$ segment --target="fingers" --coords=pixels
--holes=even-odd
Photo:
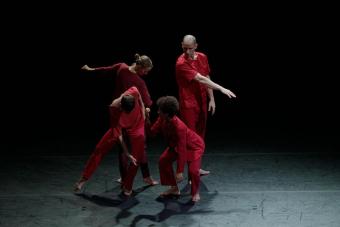
[[[131,160],[136,167],[137,165],[137,160],[135,158],[131,158],[133,159]]]
[[[231,97],[236,98],[236,96],[232,91],[228,90],[227,89],[227,94],[231,99]]]
[[[215,107],[213,108],[212,109],[212,113],[210,114],[214,115],[215,111]]]
[[[236,95],[232,92],[230,90],[226,89],[223,93],[225,94],[230,98],[236,98]]]
[[[231,96],[235,98],[236,98],[236,96],[233,92],[229,91]]]
[[[184,178],[182,174],[177,174],[175,177],[177,182],[181,182]]]
[[[136,167],[137,165],[137,159],[135,158],[131,155],[129,155],[130,160]]]
[[[215,107],[213,106],[209,106],[209,107],[208,111],[211,112],[211,115],[214,115],[215,111]]]

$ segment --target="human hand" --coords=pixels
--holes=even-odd
[[[91,68],[87,65],[85,65],[80,68],[83,70],[87,71],[91,71],[94,69],[92,68]]]
[[[184,179],[183,174],[184,173],[177,173],[175,177],[177,182],[180,182]]]
[[[137,166],[137,159],[133,157],[133,156],[129,154],[128,157],[132,163],[136,166]]]
[[[231,91],[225,88],[223,88],[222,87],[221,92],[226,95],[230,98],[236,98],[236,95]]]
[[[215,102],[214,100],[210,100],[209,102],[208,109],[209,113],[211,110],[211,114],[214,115],[216,107]]]

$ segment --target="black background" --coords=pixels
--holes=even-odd
[[[208,55],[212,71],[211,78],[216,82],[235,92],[238,97],[232,100],[215,91],[217,109],[214,117],[209,119],[209,134],[224,130],[227,136],[235,133],[236,137],[243,134],[276,136],[286,140],[299,134],[312,138],[326,138],[327,142],[336,142],[338,137],[337,93],[336,72],[332,70],[336,62],[334,55],[334,41],[336,32],[332,15],[317,7],[309,8],[305,6],[248,6],[229,7],[186,5],[174,3],[170,6],[149,6],[133,2],[124,4],[101,5],[85,4],[76,6],[60,5],[39,5],[39,10],[26,10],[24,5],[10,8],[11,16],[3,17],[1,78],[2,82],[2,141],[10,147],[17,145],[23,147],[45,141],[56,143],[66,138],[83,140],[91,138],[95,141],[104,133],[108,125],[107,105],[112,101],[113,77],[98,73],[85,73],[80,71],[81,65],[104,66],[119,62],[133,63],[135,53],[146,54],[153,60],[154,68],[145,79],[154,102],[161,95],[178,95],[174,75],[175,58],[182,52],[180,44],[183,36],[187,34],[195,35],[199,44],[198,49]],[[34,9],[35,5],[28,5],[29,9]],[[153,118],[157,110],[153,107]]]

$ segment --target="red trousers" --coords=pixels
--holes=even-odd
[[[130,162],[129,167],[128,165],[127,173],[126,177],[122,178],[123,183],[122,185],[125,189],[129,191],[132,190],[133,182],[135,177],[137,173],[137,171],[141,163],[147,163],[146,161],[145,142],[144,131],[144,127],[143,129],[143,133],[132,135],[129,136],[130,144],[130,151],[131,155],[137,159],[137,166]],[[147,176],[142,176],[145,177]]]
[[[129,166],[129,160],[121,147],[119,147],[118,159],[119,161],[119,168],[121,179],[125,179],[127,175]],[[144,179],[145,178],[150,177],[150,173],[149,169],[147,156],[146,153],[146,143],[144,143],[144,155],[142,156],[139,164],[141,168],[141,172]],[[130,139],[126,132],[123,130],[122,129],[123,139],[125,142],[130,148],[129,150],[131,150],[131,145]]]
[[[193,108],[187,108],[181,107],[180,110],[180,117],[183,122],[191,129],[204,139],[206,131],[207,115],[207,109],[204,105],[201,110],[201,107]]]
[[[144,178],[150,176],[149,171],[147,160],[145,152],[145,148],[144,133],[140,134],[129,136],[129,140],[131,149],[131,153],[137,160],[139,164],[138,166],[134,166],[132,163],[128,166],[128,159],[124,153],[120,152],[119,158],[120,166],[120,172],[123,183],[123,185],[127,190],[131,190],[134,178],[137,172],[139,165],[141,165],[142,173]],[[87,180],[90,178],[100,163],[104,155],[113,148],[114,145],[118,143],[119,139],[118,138],[122,131],[118,128],[110,128],[104,135],[96,146],[94,151],[91,155],[83,171],[82,176]]]
[[[169,148],[167,148],[162,154],[159,160],[159,167],[161,184],[163,185],[176,186],[177,184],[174,173],[173,168],[173,164],[177,159],[177,153],[173,150]],[[193,196],[198,192],[200,183],[200,177],[199,170],[201,166],[201,158],[198,159],[193,161],[189,161],[187,162],[188,166],[188,173],[192,183],[191,184],[191,195]]]

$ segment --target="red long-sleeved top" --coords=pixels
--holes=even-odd
[[[118,63],[110,66],[93,68],[96,70],[107,71],[112,71],[115,75],[115,84],[113,98],[117,98],[124,92],[128,89],[133,86],[135,86],[138,90],[146,107],[150,107],[152,105],[152,101],[148,90],[145,82],[138,74],[134,73],[129,70],[129,66],[125,63]]]

